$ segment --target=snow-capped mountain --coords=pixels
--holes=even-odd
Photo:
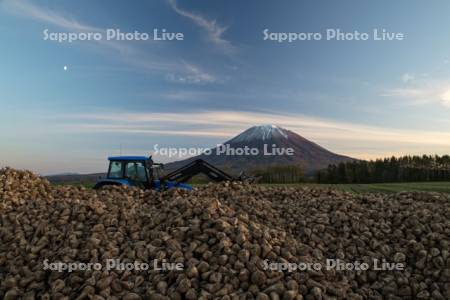
[[[335,164],[344,161],[354,160],[352,158],[336,154],[314,143],[291,131],[272,124],[251,127],[233,138],[225,142],[220,146],[213,149],[210,154],[204,154],[184,160],[165,165],[167,170],[173,170],[184,165],[192,160],[199,158],[203,159],[220,168],[237,173],[244,170],[248,171],[271,166],[286,165],[291,165],[300,166],[307,174],[311,174],[320,169],[326,168],[330,164]]]
[[[287,139],[288,135],[285,130],[277,126],[272,124],[267,124],[269,125],[254,126],[246,130],[234,138],[227,142],[231,143],[236,142],[236,143],[243,142],[247,142],[256,140],[260,140],[264,141],[269,140],[273,138],[278,138],[283,137]]]

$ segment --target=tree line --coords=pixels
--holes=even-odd
[[[437,181],[446,181],[450,180],[450,155],[445,155],[441,156],[435,155],[425,155],[421,156],[407,156],[386,158],[368,161],[358,160],[340,163],[336,165],[329,165],[327,169],[319,171],[316,176],[316,182],[321,183],[341,184],[342,183],[377,183],[400,182]]]

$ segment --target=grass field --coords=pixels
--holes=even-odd
[[[300,184],[297,186],[306,186],[318,188],[332,188],[344,191],[356,193],[393,193],[405,191],[420,191],[437,192],[450,193],[450,182],[412,182],[408,183],[388,183],[366,184]]]

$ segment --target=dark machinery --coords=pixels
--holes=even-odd
[[[200,174],[204,174],[214,182],[242,180],[242,177],[236,178],[215,167],[203,160],[199,159],[193,161],[186,165],[166,175],[162,176],[162,169],[163,165],[158,163],[154,163],[151,157],[137,156],[120,156],[118,157],[109,157],[110,164],[108,170],[107,178],[101,180],[95,185],[95,189],[110,185],[135,186],[145,189],[150,189],[163,190],[173,188],[181,188],[189,190],[193,188],[186,182],[196,175]]]
[[[237,179],[201,159],[197,159],[186,165],[164,176],[163,179],[164,180],[180,183],[186,182],[196,175],[201,173],[206,175],[210,179],[215,182],[228,181],[233,181]]]

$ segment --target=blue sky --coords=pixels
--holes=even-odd
[[[92,172],[104,170],[106,156],[113,154],[148,154],[155,145],[175,147],[208,147],[224,141],[253,125],[272,123],[291,130],[336,152],[359,158],[371,158],[405,154],[442,154],[450,152],[450,27],[449,1],[281,1],[194,1],[166,0],[144,1],[44,1],[2,0],[0,4],[0,153],[0,164],[29,169],[44,174],[63,172]],[[372,32],[374,28],[403,33],[407,37],[402,41],[304,41],[281,43],[263,40],[263,29],[273,32],[322,32],[328,28],[338,28],[346,32]],[[103,32],[109,28],[117,28],[124,32],[136,31],[152,33],[155,28],[184,34],[184,41],[83,41],[61,43],[42,39],[45,28],[52,32]]]

